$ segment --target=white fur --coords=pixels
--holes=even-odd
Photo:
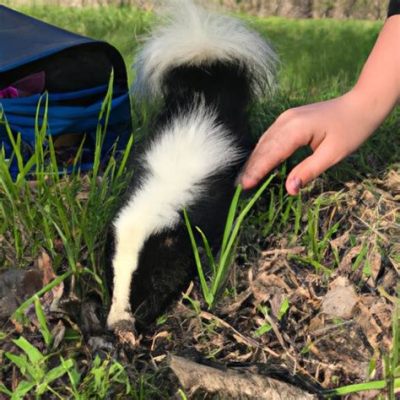
[[[113,261],[114,277],[113,303],[107,321],[110,327],[122,319],[131,319],[129,302],[132,274],[137,268],[139,254],[145,241],[151,234],[159,232],[166,228],[173,228],[179,221],[179,211],[193,204],[204,189],[204,180],[222,171],[239,159],[240,155],[232,139],[222,126],[217,125],[214,113],[201,104],[196,109],[175,119],[157,138],[144,155],[142,162],[147,171],[147,176],[141,186],[131,197],[114,222],[116,237],[116,249]]]
[[[171,69],[183,65],[192,65],[197,66],[211,63],[217,60],[229,62],[240,65],[249,71],[254,81],[253,89],[255,93],[263,96],[267,94],[262,90],[258,90],[261,83],[262,89],[273,84],[273,79],[277,58],[275,53],[258,33],[246,27],[244,23],[237,19],[208,12],[196,6],[189,0],[174,1],[174,6],[169,9],[162,25],[154,29],[140,53],[134,66],[137,74],[134,89],[137,95],[152,96],[160,96],[164,77]]]

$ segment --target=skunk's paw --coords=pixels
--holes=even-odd
[[[138,336],[135,328],[131,321],[123,320],[117,322],[114,326],[113,331],[118,340],[120,344],[124,345],[128,345],[132,349],[136,348],[140,342],[141,336]]]
[[[139,344],[139,339],[136,332],[135,327],[135,320],[133,316],[129,310],[125,310],[121,311],[116,309],[112,307],[109,313],[107,320],[107,326],[109,330],[112,330],[120,343],[126,345],[126,344],[133,348]]]

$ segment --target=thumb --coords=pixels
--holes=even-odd
[[[312,155],[308,157],[295,167],[290,173],[286,181],[286,186],[287,192],[291,195],[296,195],[302,187],[319,176],[329,168],[344,158],[340,150],[336,149],[334,144],[326,142],[323,142],[315,151]]]

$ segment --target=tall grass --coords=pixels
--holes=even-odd
[[[232,200],[227,217],[223,237],[217,260],[213,255],[212,250],[206,237],[199,227],[195,227],[201,237],[206,252],[208,264],[211,269],[209,284],[206,278],[206,270],[202,263],[198,247],[187,212],[184,209],[184,217],[190,238],[194,255],[196,265],[204,298],[209,308],[213,308],[224,287],[233,261],[235,256],[235,246],[238,239],[239,232],[244,220],[251,210],[259,198],[268,187],[275,175],[271,175],[260,187],[252,197],[243,206],[242,210],[238,213],[239,202],[242,189],[240,185],[238,185]]]
[[[32,156],[26,159],[23,150],[23,143],[19,134],[15,137],[7,123],[5,116],[0,114],[0,122],[6,129],[13,151],[11,157],[7,158],[4,149],[0,152],[0,203],[2,212],[0,216],[0,234],[4,253],[0,255],[3,268],[30,265],[43,249],[52,257],[54,271],[64,273],[65,278],[71,273],[77,276],[81,274],[88,274],[92,279],[88,279],[88,288],[91,280],[96,281],[98,293],[107,300],[108,289],[104,286],[102,277],[104,268],[99,251],[106,235],[106,229],[115,211],[118,193],[122,190],[126,177],[122,174],[134,138],[130,139],[123,158],[119,164],[113,151],[106,165],[101,165],[101,159],[103,138],[107,133],[107,122],[111,109],[112,83],[110,83],[99,118],[103,123],[98,125],[94,153],[93,170],[87,174],[81,175],[79,167],[79,150],[76,156],[73,171],[69,176],[59,170],[52,138],[47,133],[47,96],[43,95],[44,107],[44,117],[40,125],[37,119],[36,126],[35,148]],[[15,178],[11,174],[9,167],[15,158],[17,161],[19,172]],[[38,110],[43,106],[39,103]]]
[[[382,24],[378,22],[321,20],[289,20],[281,18],[270,18],[266,19],[250,19],[251,24],[264,36],[270,39],[281,59],[281,67],[279,79],[280,86],[283,91],[304,96],[308,99],[315,97],[327,97],[347,89],[354,83],[375,41]]]

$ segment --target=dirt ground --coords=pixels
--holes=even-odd
[[[310,391],[384,378],[384,358],[391,350],[392,319],[400,270],[399,217],[400,199],[400,166],[396,165],[384,177],[349,183],[340,191],[323,192],[322,180],[317,180],[312,187],[303,193],[303,210],[312,210],[318,199],[320,241],[313,244],[306,237],[310,232],[309,215],[303,213],[297,235],[287,233],[262,235],[263,221],[256,216],[266,210],[262,200],[243,231],[236,261],[227,286],[226,294],[214,310],[207,311],[197,282],[192,283],[180,300],[171,306],[165,315],[141,334],[135,348],[116,342],[112,335],[103,330],[105,311],[95,298],[83,302],[70,296],[63,306],[63,313],[50,311],[55,300],[67,296],[67,287],[59,285],[45,295],[42,304],[59,350],[63,354],[73,352],[83,374],[96,353],[104,359],[110,356],[122,362],[134,382],[141,375],[151,375],[155,391],[151,398],[174,397],[179,383],[167,365],[169,354],[176,354],[204,365],[274,377]],[[50,259],[44,253],[30,271],[12,270],[1,274],[0,297],[0,316],[4,321],[19,301],[38,290],[54,278]],[[17,351],[11,340],[21,333],[39,349],[45,348],[32,305],[26,312],[32,323],[24,328],[15,321],[5,323],[1,330],[8,335],[2,342],[0,358],[3,363],[5,351]],[[185,393],[191,398],[228,398],[217,391],[208,392],[199,386],[185,387]],[[0,371],[0,381],[14,388],[21,379],[15,367],[10,365]],[[71,328],[82,333],[83,337],[78,343],[65,341],[66,331]],[[353,399],[374,399],[379,392],[371,391],[347,397]],[[331,228],[335,232],[324,241],[323,237]],[[318,263],[310,257],[310,250],[318,255]]]

